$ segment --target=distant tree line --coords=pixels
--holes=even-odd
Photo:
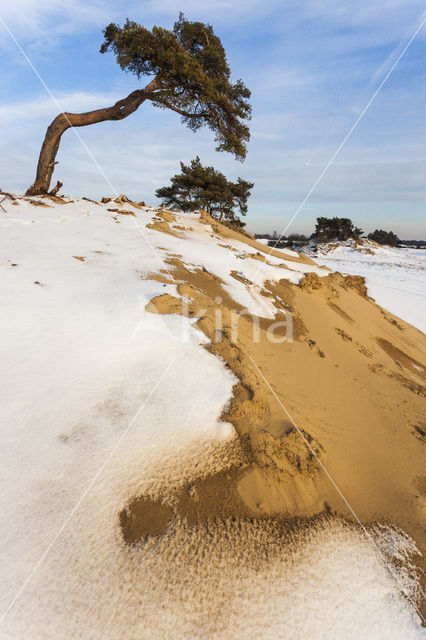
[[[281,236],[275,231],[271,234],[257,234],[256,237],[268,238],[268,245],[279,248],[288,248],[304,246],[310,241],[319,242],[344,241],[351,239],[358,240],[364,233],[362,229],[354,225],[351,219],[335,217],[331,218],[323,217],[316,218],[316,224],[314,232],[309,236],[301,234],[291,234],[288,236]],[[369,239],[384,245],[394,246],[398,246],[403,243],[393,231],[386,231],[381,229],[377,229],[372,233],[368,234]],[[408,246],[423,246],[424,243],[419,241],[407,241]]]
[[[400,242],[400,246],[416,248],[425,249],[426,247],[426,240],[401,240]]]
[[[364,231],[360,228],[355,226],[349,218],[343,218],[335,217],[331,218],[323,217],[317,217],[316,222],[315,231],[309,236],[302,234],[292,234],[280,237],[278,233],[274,232],[268,241],[268,245],[280,248],[300,246],[306,245],[311,240],[318,242],[343,241],[352,238],[359,238]]]

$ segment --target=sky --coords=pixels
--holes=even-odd
[[[134,199],[158,205],[154,190],[167,184],[179,168],[199,154],[203,164],[213,165],[233,180],[240,176],[255,183],[245,223],[251,232],[282,232],[297,212],[286,233],[312,233],[317,216],[346,216],[367,232],[379,228],[391,229],[404,239],[426,239],[426,62],[426,22],[357,126],[302,208],[305,198],[426,14],[424,2],[416,0],[339,0],[212,0],[198,1],[152,0],[72,0],[0,0],[0,15],[59,104],[55,104],[0,20],[0,188],[22,194],[34,179],[38,155],[47,126],[60,110],[78,112],[108,106],[148,81],[122,72],[111,53],[100,55],[103,28],[110,22],[123,23],[127,17],[149,28],[156,24],[170,29],[182,10],[187,18],[210,23],[224,44],[234,80],[241,78],[252,91],[253,114],[247,158],[243,164],[230,155],[216,152],[212,132],[206,129],[193,133],[184,126],[178,114],[157,109],[146,103],[124,121],[102,123],[78,129],[83,144],[71,129],[63,136],[54,178],[64,182],[63,194],[96,198],[121,192]]]

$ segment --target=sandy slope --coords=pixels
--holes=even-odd
[[[424,355],[425,338],[422,333],[378,307],[356,280],[333,274],[321,279],[317,277],[292,285],[286,280],[265,286],[267,291],[291,308],[296,328],[293,343],[276,344],[268,340],[265,325],[261,327],[259,344],[254,342],[251,318],[241,316],[238,346],[229,339],[230,321],[226,313],[237,306],[235,301],[226,297],[220,282],[204,272],[190,273],[175,262],[174,281],[182,282],[177,292],[194,300],[193,313],[201,308],[209,310],[198,324],[213,343],[211,350],[225,360],[240,382],[226,419],[232,422],[241,436],[249,435],[254,463],[238,480],[236,491],[255,515],[282,513],[314,515],[326,505],[350,518],[351,513],[294,428],[293,422],[313,438],[311,445],[359,517],[365,521],[387,518],[411,534],[424,550],[425,539],[423,530],[425,499],[423,467]],[[212,301],[219,296],[227,303],[220,306],[224,316],[224,334],[222,342],[215,345],[212,329],[217,305]],[[175,300],[170,295],[152,301],[162,313],[173,313]],[[220,226],[213,222],[216,232]]]
[[[13,605],[5,619],[6,638],[38,638],[74,637],[95,638],[360,638],[419,638],[421,630],[411,607],[399,594],[401,584],[414,602],[418,596],[409,563],[414,544],[398,527],[411,536],[423,552],[425,492],[422,456],[424,449],[424,334],[377,306],[368,296],[362,279],[331,273],[304,256],[274,251],[203,216],[160,211],[124,200],[105,203],[20,199],[2,212],[2,361],[5,365],[2,471],[3,505],[7,515],[0,527],[5,570],[2,607]],[[371,540],[366,540],[347,503],[366,526],[398,578],[395,584]],[[276,321],[274,337],[286,336],[292,315],[293,341],[271,341],[267,332]],[[38,569],[14,604],[13,598],[35,565]],[[36,565],[52,538],[54,542],[41,566]],[[327,474],[331,476],[348,502],[343,501]],[[237,312],[238,334],[231,333]]]
[[[407,322],[426,332],[426,296],[424,292],[424,284],[426,269],[426,250],[422,249],[385,247],[364,238],[361,242],[350,240],[340,243],[327,243],[318,245],[311,248],[307,247],[306,252],[320,264],[325,265],[335,271],[347,274],[355,274],[364,276],[368,285],[369,293],[382,307],[402,318]]]

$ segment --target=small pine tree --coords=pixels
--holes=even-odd
[[[372,233],[368,234],[369,239],[384,245],[395,246],[400,243],[400,240],[396,234],[391,231],[386,231],[382,229],[377,229]]]
[[[363,230],[353,225],[352,221],[348,218],[341,218],[335,217],[331,218],[323,217],[318,217],[316,221],[316,226],[313,236],[316,240],[323,241],[337,240],[342,241],[352,238],[358,238],[363,232]]]
[[[239,177],[236,182],[228,181],[222,173],[210,166],[204,167],[198,156],[188,165],[180,163],[182,173],[174,175],[171,179],[171,185],[157,189],[156,196],[161,199],[164,206],[173,206],[185,211],[205,210],[211,215],[221,221],[225,219],[238,225],[242,225],[235,211],[237,208],[241,215],[245,216],[247,212],[247,201],[250,195],[250,190],[255,186]]]

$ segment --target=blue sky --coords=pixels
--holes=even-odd
[[[215,152],[211,132],[204,130],[194,134],[181,124],[179,116],[145,105],[126,120],[84,127],[78,131],[117,191],[156,204],[155,190],[179,170],[179,160],[187,162],[198,154],[204,164],[212,164],[231,178],[242,177],[255,182],[246,222],[250,231],[282,231],[424,16],[424,3],[416,0],[359,1],[335,0],[243,0],[182,1],[168,0],[116,1],[0,0],[0,13],[64,110],[77,112],[110,105],[140,85],[136,77],[122,73],[111,54],[99,55],[103,27],[111,21],[121,23],[128,17],[150,28],[154,24],[171,27],[181,9],[189,19],[210,22],[225,46],[234,79],[241,77],[252,91],[253,116],[247,160],[242,164],[226,154]],[[426,23],[325,176],[287,231],[311,233],[317,215],[349,216],[368,232],[376,227],[391,228],[403,238],[426,238],[426,64]],[[48,123],[57,115],[58,109],[0,23],[0,132],[0,187],[20,193],[32,182],[40,146]],[[110,188],[72,131],[64,133],[54,178],[64,181],[64,193],[94,197],[111,194]]]

